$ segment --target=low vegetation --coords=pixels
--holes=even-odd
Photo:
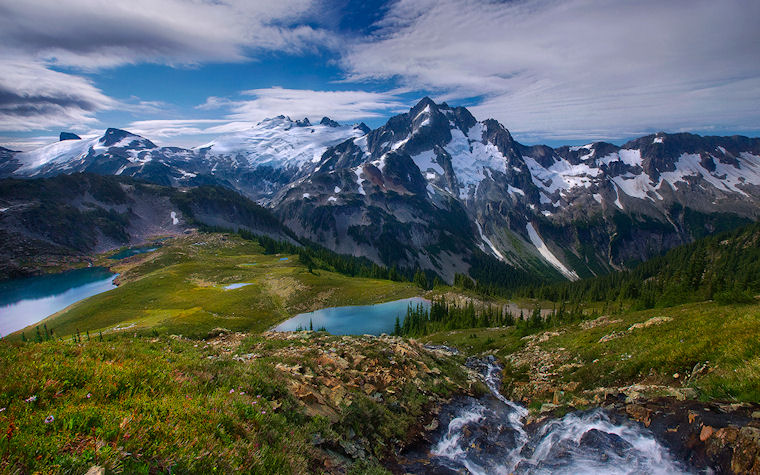
[[[116,473],[298,473],[350,470],[354,464],[383,473],[378,464],[410,440],[407,435],[416,429],[429,412],[429,406],[456,392],[466,391],[470,384],[459,362],[396,338],[337,337],[311,332],[286,335],[254,336],[216,331],[203,341],[172,336],[148,337],[113,335],[81,342],[55,341],[21,344],[0,341],[0,473],[83,473],[94,464]]]

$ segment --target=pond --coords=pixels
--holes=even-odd
[[[356,335],[367,334],[378,335],[384,333],[392,334],[397,316],[402,323],[408,306],[422,305],[429,309],[429,301],[418,297],[406,299],[371,305],[335,307],[321,309],[313,312],[303,313],[295,316],[275,327],[274,331],[295,331],[299,329],[326,329],[329,333],[337,335]]]
[[[5,335],[17,331],[42,320],[76,302],[117,287],[112,283],[117,275],[101,267],[93,267],[54,274],[12,280],[0,283],[0,334]]]

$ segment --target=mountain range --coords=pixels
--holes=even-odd
[[[549,279],[576,279],[622,269],[702,236],[760,218],[760,138],[706,137],[686,133],[646,135],[619,146],[601,141],[573,147],[526,146],[516,141],[503,125],[492,119],[479,121],[465,108],[439,104],[426,97],[405,113],[393,117],[384,125],[371,131],[365,124],[342,125],[326,117],[317,124],[281,116],[265,120],[242,132],[223,136],[196,148],[159,147],[150,140],[120,129],[108,129],[101,137],[80,139],[75,134],[62,134],[61,141],[32,151],[18,152],[0,148],[0,177],[29,179],[84,172],[129,177],[175,188],[216,185],[231,189],[268,208],[295,238],[304,238],[341,253],[366,257],[382,265],[424,269],[451,283],[458,272],[486,280],[491,269],[508,268],[527,271]],[[0,225],[15,204],[0,195]]]

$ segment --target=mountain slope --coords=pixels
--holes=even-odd
[[[222,188],[200,187],[188,190],[181,190],[143,183],[126,177],[113,177],[84,174],[73,174],[46,179],[30,180],[0,179],[0,236],[4,244],[0,253],[0,280],[7,278],[36,273],[42,268],[53,268],[67,263],[87,261],[89,255],[128,245],[138,244],[159,236],[177,236],[200,224],[230,227],[246,230],[277,239],[294,242],[290,234],[269,211],[233,192]]]

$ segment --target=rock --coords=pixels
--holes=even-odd
[[[99,466],[93,465],[95,466],[90,467],[88,471],[87,471],[85,475],[105,475],[105,468]]]
[[[214,338],[223,335],[231,333],[230,330],[221,327],[217,327],[209,331],[206,337],[206,339]]]
[[[655,325],[659,325],[673,320],[671,317],[653,317],[646,321],[641,323],[634,324],[627,329],[630,331],[637,329],[650,327]]]
[[[59,141],[72,140],[79,140],[82,138],[76,134],[69,132],[61,132],[59,136]]]
[[[714,429],[710,426],[704,425],[706,426],[703,426],[699,437],[702,442],[706,441],[707,439],[711,437],[714,431]]]
[[[649,427],[651,423],[651,410],[637,404],[631,404],[626,407],[626,413],[633,419],[644,424],[646,428]]]
[[[439,426],[439,423],[437,419],[433,419],[430,423],[430,424],[424,426],[424,429],[429,432],[436,430]]]

